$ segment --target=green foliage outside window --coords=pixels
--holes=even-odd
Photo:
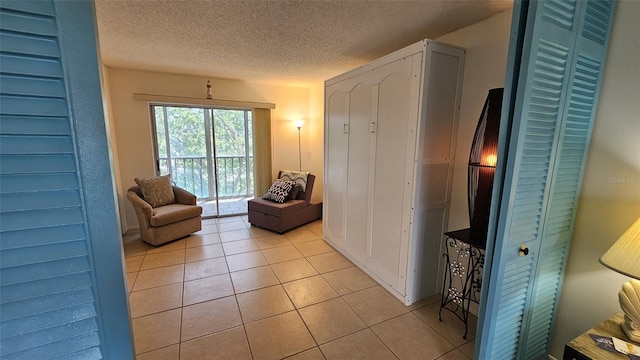
[[[164,106],[154,106],[157,149],[159,156],[160,174],[169,173],[168,159],[170,154],[172,178],[175,184],[194,193],[200,198],[214,198],[215,193],[209,194],[209,178],[213,172],[207,169],[213,166],[207,156],[207,123],[213,115],[213,127],[209,131],[215,140],[215,149],[218,179],[218,197],[232,197],[247,196],[253,194],[253,155],[251,112],[247,110],[233,110]],[[210,145],[210,152],[213,157],[213,141]],[[165,115],[166,119],[167,128],[165,128]],[[245,115],[248,120],[245,125]],[[212,176],[211,181],[216,180]]]

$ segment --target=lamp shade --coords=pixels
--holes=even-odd
[[[502,104],[503,88],[489,90],[473,139],[468,166],[468,199],[471,237],[475,239],[481,239],[483,243],[486,242],[494,175],[497,158],[498,146],[498,139]]]
[[[600,259],[600,263],[609,268],[617,272],[636,279],[640,280],[640,218],[638,218],[620,237]]]

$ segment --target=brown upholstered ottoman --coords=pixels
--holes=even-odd
[[[257,226],[277,232],[281,234],[289,230],[321,218],[322,216],[322,203],[309,203],[304,200],[290,200],[281,204],[271,201],[256,198],[248,201],[248,218],[250,223]]]

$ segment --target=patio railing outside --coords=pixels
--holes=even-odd
[[[220,199],[244,197],[253,196],[253,157],[237,156],[218,156],[216,158],[219,188],[218,195]],[[200,157],[180,156],[182,157],[171,157],[171,178],[175,185],[185,189],[195,194],[199,198],[210,198],[215,197],[215,193],[209,194],[209,181],[215,181],[215,178],[209,179],[209,175],[207,171],[207,157]],[[160,174],[165,174],[169,173],[167,161],[167,157],[159,159]]]

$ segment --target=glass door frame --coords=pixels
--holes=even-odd
[[[169,103],[158,102],[150,102],[149,107],[150,119],[152,131],[153,145],[152,151],[154,158],[154,171],[157,176],[161,175],[157,123],[156,112],[154,108],[161,107],[163,114],[164,140],[166,148],[167,169],[168,173],[173,173],[171,158],[171,150],[168,131],[169,121],[167,114],[167,108],[171,107],[180,108],[190,108],[203,110],[204,131],[205,143],[206,168],[207,178],[212,180],[207,180],[208,197],[198,197],[197,200],[215,201],[216,214],[205,217],[220,217],[240,215],[247,213],[220,214],[220,206],[219,181],[217,151],[215,135],[215,110],[243,111],[243,115],[244,137],[245,163],[244,170],[246,178],[247,193],[253,186],[250,175],[253,171],[249,162],[249,158],[253,158],[253,153],[248,152],[253,150],[253,145],[248,143],[253,141],[252,136],[253,130],[250,126],[249,119],[252,112],[252,108],[211,106],[195,104]]]

